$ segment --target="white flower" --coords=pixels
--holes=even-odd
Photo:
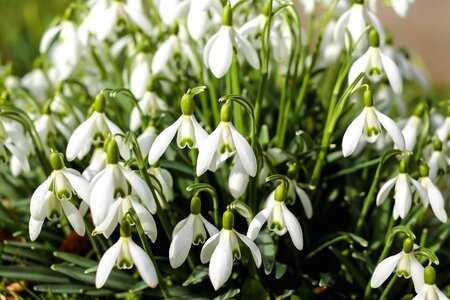
[[[305,212],[306,217],[309,219],[313,216],[313,211],[311,201],[309,197],[305,191],[300,187],[299,183],[294,180],[295,179],[290,179],[289,182],[289,186],[286,199],[286,203],[290,204],[294,204],[297,196],[299,198]]]
[[[212,73],[218,78],[222,77],[226,74],[230,67],[232,62],[234,52],[233,47],[235,48],[238,55],[243,55],[252,67],[256,69],[260,69],[260,64],[257,52],[255,50],[251,44],[237,31],[231,26],[231,9],[229,5],[224,7],[223,13],[224,15],[224,20],[222,25],[218,32],[209,39],[205,46],[203,54],[203,60],[206,67],[211,69]]]
[[[155,128],[151,126],[149,126],[138,136],[137,141],[139,145],[141,151],[144,157],[147,157],[150,151],[152,145],[157,136],[157,132]]]
[[[175,123],[174,123],[161,132],[156,138],[151,147],[149,155],[149,162],[151,165],[155,164],[166,150],[177,132],[177,144],[179,148],[185,148],[186,146],[190,149],[195,149],[206,139],[207,135],[206,131],[198,123],[194,115],[194,107],[192,95],[186,93],[182,98],[181,102],[182,114]]]
[[[22,125],[18,122],[1,118],[0,121],[0,162],[6,162],[10,159],[10,168],[12,176],[17,176],[23,172],[30,172],[30,166],[28,161],[28,157],[31,152],[31,146],[26,136]]]
[[[205,219],[201,214],[201,205],[199,197],[193,197],[191,201],[191,212],[189,216],[178,223],[173,230],[172,239],[169,250],[169,258],[172,268],[177,268],[183,264],[187,257],[192,244],[196,245],[203,244],[207,238],[206,230],[210,236],[212,236],[218,233],[217,228]]]
[[[162,190],[162,196],[158,190],[157,193],[157,197],[160,204],[163,209],[167,209],[167,202],[173,200],[173,180],[172,176],[169,171],[160,167],[152,167],[147,171],[154,176],[158,182],[153,184],[156,186],[160,186]],[[152,182],[155,178],[151,178]],[[164,196],[165,202],[163,199]]]
[[[189,5],[191,1],[189,0],[165,0],[163,1],[159,1],[158,6],[158,11],[162,21],[165,25],[169,26],[173,26],[175,23],[177,21],[185,15],[188,9]]]
[[[40,69],[35,69],[30,72],[24,75],[21,80],[21,84],[30,91],[31,94],[39,100],[39,102],[43,103],[48,99],[48,95],[49,87],[50,83],[45,73]]]
[[[346,35],[345,28],[347,28],[354,43],[359,39],[366,28],[366,26],[370,24],[377,30],[380,35],[382,43],[385,40],[384,35],[384,31],[380,22],[378,18],[361,3],[354,3],[346,12],[341,15],[337,22],[334,32],[334,39],[337,41],[342,41]],[[346,37],[345,41],[347,48],[350,43]]]
[[[429,202],[433,211],[436,217],[443,223],[447,223],[448,219],[447,213],[445,209],[445,201],[443,195],[433,182],[428,176],[423,176],[425,177],[420,177],[418,181],[423,188],[427,194],[427,199],[422,200],[425,207],[428,207]]]
[[[139,52],[135,57],[131,66],[129,82],[130,86],[130,90],[137,99],[141,99],[145,95],[147,87],[150,81],[150,76],[151,74],[150,69],[150,65],[151,57],[149,53],[143,52]]]
[[[365,53],[354,62],[350,69],[348,77],[349,85],[355,80],[360,73],[364,72],[367,79],[372,82],[375,83],[379,82],[382,78],[384,73],[388,79],[391,87],[396,94],[401,94],[403,87],[401,74],[397,66],[393,60],[387,56],[379,46],[379,36],[373,29],[370,34],[370,47]],[[360,84],[362,80],[361,81],[357,84]]]
[[[394,199],[395,197],[395,203],[393,211],[394,219],[397,219],[399,215],[401,218],[405,218],[411,207],[411,203],[412,193],[417,192],[424,203],[428,203],[427,194],[420,184],[407,173],[406,174],[405,170],[403,166],[403,159],[400,163],[400,173],[396,177],[392,178],[383,184],[377,196],[376,202],[377,206],[381,205],[386,199],[389,194],[390,190],[395,186]]]
[[[83,178],[78,171],[65,167],[61,156],[57,153],[52,153],[50,160],[54,169],[50,175],[35,191],[32,196],[30,203],[30,214],[29,231],[31,240],[35,240],[39,236],[43,223],[46,218],[53,219],[57,219],[61,217],[63,211],[72,226],[77,233],[82,236],[85,234],[85,228],[82,216],[76,207],[72,204],[71,199],[75,193],[83,201],[88,201],[88,188],[89,184],[87,180]]]
[[[199,41],[206,33],[209,28],[211,23],[215,24],[218,19],[220,23],[220,15],[222,8],[220,1],[216,0],[191,0],[187,17],[187,27],[190,35],[195,41]]]
[[[106,152],[103,147],[97,147],[93,152],[89,164],[89,166],[83,171],[82,176],[88,180],[89,181],[91,181],[95,176],[96,175],[106,167],[107,163],[106,164],[107,157]]]
[[[422,121],[421,120],[418,116],[414,115],[412,115],[407,121],[405,126],[403,127],[402,132],[403,135],[405,139],[405,150],[412,151],[414,150],[417,140],[417,136],[420,129],[422,125]]]
[[[159,110],[167,110],[167,105],[155,92],[151,91],[145,91],[142,97],[139,101],[138,104],[144,115],[144,116],[148,116],[153,115]],[[139,112],[137,107],[133,107],[130,117],[130,130],[135,131],[142,126],[140,117]]]
[[[283,195],[285,189],[283,183],[281,183],[274,192],[269,195],[265,208],[256,215],[249,225],[247,235],[251,240],[255,240],[264,223],[267,222],[268,228],[280,236],[285,235],[288,231],[294,245],[298,250],[302,250],[303,246],[303,233],[299,222],[295,216],[289,210],[284,202]]]
[[[249,176],[244,167],[238,154],[236,154],[233,160],[232,166],[230,173],[228,181],[228,186],[231,194],[234,198],[238,198],[243,195],[247,187],[249,180]]]
[[[382,131],[382,125],[386,130],[387,134],[392,138],[396,146],[401,150],[405,150],[405,140],[400,130],[392,119],[378,111],[372,104],[371,94],[368,90],[364,96],[365,102],[365,106],[363,110],[349,125],[343,137],[342,146],[343,156],[346,157],[353,153],[362,135],[368,143],[374,143]]]
[[[411,239],[407,238],[404,242],[402,251],[395,255],[386,258],[378,264],[373,273],[370,284],[372,288],[377,288],[381,286],[392,273],[396,270],[396,273],[398,277],[412,278],[416,292],[420,291],[420,290],[424,284],[424,268],[417,260],[414,254],[413,248],[417,248],[418,246],[413,244]]]
[[[450,164],[450,159],[446,157],[444,153],[440,150],[433,150],[430,157],[427,162],[428,165],[430,169],[429,170],[429,177],[434,180],[438,177],[439,172],[446,173],[447,168]],[[442,146],[441,144],[441,148],[442,150]]]
[[[158,281],[156,271],[154,266],[151,260],[142,248],[141,248],[136,244],[132,240],[128,221],[124,220],[122,224],[121,229],[121,236],[118,241],[105,252],[98,266],[95,280],[95,284],[97,288],[103,287],[111,272],[115,264],[116,264],[119,269],[131,269],[135,263],[140,275],[146,284],[153,288],[157,287]]]
[[[232,212],[226,211],[223,217],[223,229],[219,232],[210,237],[204,245],[202,249],[200,257],[202,263],[206,263],[210,260],[209,267],[209,276],[214,289],[217,290],[226,282],[231,274],[234,259],[240,259],[241,255],[238,238],[249,248],[253,258],[257,267],[260,267],[262,260],[261,254],[256,244],[247,237],[235,231],[233,227],[234,221]]]
[[[134,194],[130,194],[124,197],[120,197],[111,205],[105,218],[100,224],[98,224],[91,235],[102,234],[107,238],[112,234],[118,223],[120,223],[125,215],[133,208],[139,219],[146,235],[153,241],[154,243],[157,237],[157,227],[152,215],[156,213],[156,205],[153,199],[145,202],[145,207],[140,203]]]
[[[422,287],[419,291],[416,288],[417,295],[411,300],[450,300],[447,296],[442,293],[435,283],[436,279],[436,274],[434,268],[430,265],[425,268],[423,273],[424,275],[424,283]]]
[[[124,135],[123,131],[108,118],[104,112],[105,100],[103,94],[99,94],[96,99],[94,111],[88,119],[77,127],[71,136],[68,142],[66,152],[66,157],[70,162],[76,158],[81,159],[85,157],[91,148],[92,142],[96,144],[104,141],[109,133],[113,136],[117,134]],[[119,141],[122,150],[125,146]]]
[[[155,205],[154,200],[151,192],[148,186],[143,179],[136,174],[130,169],[118,162],[119,159],[117,149],[117,144],[113,140],[108,143],[107,160],[107,166],[93,178],[89,185],[89,203],[92,214],[94,225],[98,226],[104,221],[108,214],[110,207],[114,204],[114,200],[120,197],[124,198],[132,192],[137,195],[147,208],[152,212]]]
[[[439,138],[442,142],[442,143],[446,144],[448,140],[450,143],[450,116],[447,116],[442,124],[436,131],[436,133]]]

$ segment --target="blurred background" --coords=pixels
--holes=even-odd
[[[432,85],[436,91],[447,92],[450,88],[450,0],[416,0],[407,18],[403,19],[397,16],[390,7],[385,5],[379,0],[378,5],[378,14],[383,24],[393,35],[395,44],[408,50],[416,63],[424,67]],[[23,74],[32,69],[33,58],[37,57],[39,41],[43,33],[55,15],[62,13],[71,0],[0,0],[0,58],[3,63],[10,61],[14,62],[14,73]]]

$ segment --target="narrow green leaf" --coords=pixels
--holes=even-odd
[[[198,265],[193,271],[186,281],[181,285],[186,286],[193,284],[197,284],[201,282],[207,278],[208,276],[208,269],[206,266],[202,265]]]
[[[63,260],[67,262],[72,263],[76,265],[85,268],[90,268],[97,265],[99,263],[97,262],[75,254],[63,252],[55,251],[53,254],[54,256]]]
[[[22,267],[16,266],[5,266],[0,268],[0,276],[5,277],[11,279],[24,280],[37,282],[50,283],[70,283],[69,279],[56,272],[53,271],[45,267],[35,266]]]

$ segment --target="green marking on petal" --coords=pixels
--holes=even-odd
[[[51,220],[56,220],[60,218],[61,218],[61,214],[59,210],[57,209],[53,209],[50,213],[48,218]]]
[[[412,275],[406,270],[397,270],[397,276],[400,277],[408,278]]]
[[[95,132],[92,138],[93,142],[95,143],[99,143],[104,142],[105,138],[104,134],[102,132],[96,131],[98,132]]]
[[[72,198],[72,194],[71,191],[64,189],[60,189],[62,190],[58,190],[57,194],[57,198],[60,200],[68,200]]]
[[[232,147],[228,144],[223,144],[222,147],[221,147],[219,152],[222,154],[224,154],[226,152],[231,153],[233,151]]]
[[[375,136],[379,134],[379,131],[377,127],[369,127],[367,130],[367,134],[369,137],[374,135]]]
[[[283,226],[280,222],[276,221],[274,221],[270,224],[269,225],[269,229],[273,231],[275,230],[282,231],[284,227]]]
[[[370,76],[379,75],[383,74],[382,73],[380,69],[376,67],[374,67],[370,69],[368,73],[369,73]]]
[[[120,198],[118,197],[124,198],[126,195],[125,191],[120,187],[116,187],[114,191],[114,197],[115,199]]]
[[[118,260],[117,259],[117,264],[116,264],[119,269],[128,269],[132,268],[133,264],[128,258],[124,258],[124,257]]]
[[[190,137],[187,137],[183,138],[180,142],[180,148],[184,149],[187,145],[190,149],[194,146],[194,142]]]
[[[238,261],[241,257],[241,253],[239,248],[235,248],[232,250],[233,260],[238,259]]]
[[[206,240],[206,236],[202,234],[199,234],[195,236],[193,240],[193,244],[196,245],[203,244],[205,241]]]

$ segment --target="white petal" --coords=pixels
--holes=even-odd
[[[219,230],[213,225],[202,216],[200,214],[200,217],[209,235],[212,236],[219,232]]]
[[[376,205],[378,206],[382,204],[386,199],[389,193],[396,183],[397,177],[395,177],[388,180],[388,181],[384,183],[377,195],[376,201]]]
[[[187,24],[188,30],[190,34],[195,41],[199,41],[203,36],[208,28],[208,16],[207,12],[202,10],[196,9],[192,9],[192,5],[191,3],[191,8],[187,17]]]
[[[124,8],[125,11],[133,22],[138,25],[139,28],[150,37],[152,34],[151,26],[149,21],[146,17],[142,12],[127,5],[125,5]]]
[[[235,231],[235,232],[238,236],[250,250],[253,258],[257,267],[259,268],[261,266],[262,260],[261,254],[259,249],[255,243],[249,238],[246,236]]]
[[[305,214],[308,219],[312,218],[313,212],[311,201],[309,197],[304,190],[300,188],[301,187],[296,184],[294,184],[295,189],[298,196],[300,200],[305,211]]]
[[[204,141],[208,136],[207,132],[203,129],[197,121],[194,115],[193,115],[191,116],[190,117],[191,121],[194,128],[195,140],[195,146],[198,148]]]
[[[118,224],[117,215],[119,206],[122,204],[122,200],[120,197],[118,200],[114,201],[114,203],[109,207],[108,212],[106,216],[102,222],[93,230],[92,235],[95,235],[99,233],[103,233],[106,238],[109,238],[110,235],[117,225]]]
[[[424,268],[417,260],[414,255],[412,255],[411,260],[411,275],[416,293],[418,293],[422,288],[424,284]]]
[[[107,250],[101,259],[98,266],[95,280],[96,288],[100,288],[104,285],[118,258],[122,241],[121,237],[114,245]]]
[[[78,197],[84,201],[89,201],[89,182],[84,178],[83,178],[79,172],[73,169],[62,169],[62,171],[64,175],[69,180],[70,184],[75,191]]]
[[[46,215],[47,215],[46,196],[50,186],[54,178],[55,174],[54,171],[35,191],[32,196],[30,202],[30,215],[37,219],[45,219]]]
[[[40,42],[39,51],[40,53],[44,53],[50,49],[51,44],[56,37],[59,33],[61,29],[61,25],[57,25],[57,26],[51,28],[46,31],[42,37]]]
[[[196,170],[197,176],[201,176],[204,172],[205,173],[212,161],[214,154],[217,150],[221,133],[223,126],[222,121],[217,127],[204,141],[199,147],[199,152],[197,160],[197,165]]]
[[[348,29],[354,42],[356,42],[359,38],[364,30],[366,26],[366,22],[364,18],[364,13],[365,9],[363,4],[353,4],[351,8],[351,12],[347,26]]]
[[[416,191],[419,195],[423,202],[424,201],[426,203],[431,201],[431,199],[428,199],[428,197],[427,193],[421,185],[415,179],[411,178],[410,179],[411,183],[413,184],[416,190]]]
[[[448,221],[448,217],[446,212],[445,209],[445,204],[444,199],[442,194],[439,190],[429,178],[426,179],[428,179],[427,188],[428,195],[428,199],[430,202],[433,211],[436,216],[441,222],[445,223]]]
[[[108,166],[105,170],[98,174],[93,179],[89,187],[90,191],[89,201],[93,220],[94,225],[97,226],[103,221],[107,214],[109,207],[113,204],[114,188],[114,184],[112,172],[113,170]]]
[[[246,59],[253,68],[258,69],[260,68],[260,64],[258,55],[256,51],[252,45],[250,44],[248,40],[243,37],[237,32],[233,30],[234,37],[236,38],[237,44],[239,49],[242,53]]]
[[[249,180],[249,176],[242,165],[241,161],[237,153],[234,160],[234,164],[231,170],[230,175],[228,181],[228,186],[231,194],[235,199],[241,197],[244,193],[248,184]]]
[[[239,30],[239,34],[243,36],[244,37],[246,37],[250,35],[252,36],[257,34],[258,32],[260,22],[260,18],[258,17],[256,17],[244,24]]]
[[[150,72],[149,65],[145,62],[141,62],[132,70],[130,78],[130,88],[133,94],[137,98],[141,98],[144,94],[147,88],[150,78]],[[136,130],[140,125],[140,116],[139,118],[138,109],[134,108],[132,113],[134,112],[134,121],[132,130]],[[136,126],[137,121],[139,124]],[[130,119],[132,122],[133,118]]]
[[[380,44],[383,45],[385,41],[385,33],[382,24],[378,18],[375,14],[368,10],[366,10],[367,16],[372,25],[377,31],[379,35]]]
[[[212,284],[215,290],[218,290],[228,279],[231,274],[232,270],[233,262],[233,256],[231,247],[230,242],[230,234],[234,234],[231,230],[223,230],[220,235],[220,239],[218,244],[213,254],[212,253],[211,260],[209,266],[209,276]]]
[[[347,24],[350,17],[351,10],[350,9],[345,12],[345,13],[341,15],[336,23],[333,35],[334,40],[339,42],[344,35],[345,33],[345,27]]]
[[[193,236],[193,222],[195,217],[192,214],[188,217],[186,222],[183,222],[183,227],[179,228],[177,234],[174,234],[169,250],[169,258],[172,268],[177,268],[183,264],[187,257],[192,244]]]
[[[98,22],[94,22],[96,23],[95,28],[93,31],[99,40],[105,40],[108,36],[113,30],[117,20],[117,10],[116,5],[113,5],[107,9],[101,14],[101,19],[98,15],[90,19],[98,18]],[[91,26],[91,30],[94,29]]]
[[[222,77],[226,74],[230,67],[232,62],[233,52],[233,47],[231,39],[231,32],[232,28],[229,26],[222,26],[219,31],[217,37],[211,47],[208,58],[208,64],[210,68],[212,73],[218,78]]]
[[[39,235],[44,221],[42,220],[38,220],[34,219],[31,215],[29,222],[29,230],[30,240],[32,241],[36,240]]]
[[[127,180],[130,184],[134,192],[146,206],[150,212],[155,213],[156,211],[156,204],[150,189],[144,180],[135,173],[129,169],[119,164],[120,169]]]
[[[283,215],[285,220],[285,224],[290,235],[292,241],[294,245],[298,250],[302,250],[303,246],[303,236],[301,227],[298,220],[297,219],[289,210],[284,203],[282,203],[282,207]]]
[[[80,213],[76,207],[69,201],[68,200],[64,200],[60,202],[66,216],[73,228],[76,233],[81,236],[84,236],[85,232],[85,228],[83,219]]]
[[[175,47],[177,43],[177,37],[173,35],[171,35],[168,39],[161,44],[153,57],[152,64],[152,71],[155,75],[159,73],[166,67],[169,60],[173,55],[175,51]]]
[[[258,213],[253,219],[250,223],[248,228],[247,235],[251,240],[255,240],[259,233],[261,229],[261,228],[267,220],[271,212],[272,208],[273,207],[267,207]]]
[[[407,16],[409,9],[409,4],[408,0],[393,0],[392,2],[391,0],[393,10],[395,11],[397,15],[403,18],[404,18]]]
[[[392,139],[397,147],[401,151],[405,150],[405,140],[401,131],[394,121],[385,115],[380,112],[374,107],[373,106],[373,110],[382,126],[386,129],[386,131]]]
[[[88,119],[77,127],[71,136],[68,142],[66,152],[66,157],[68,161],[74,160],[81,152],[87,148],[86,152],[89,151],[91,143],[91,138],[93,127],[97,115],[95,111]],[[88,153],[85,153],[83,156]]]
[[[362,73],[366,71],[369,62],[370,54],[371,52],[369,47],[369,50],[358,58],[352,65],[349,71],[348,80],[348,84],[350,85],[353,83],[360,73]],[[355,86],[355,88],[359,86],[361,84],[362,80],[362,78]]]
[[[249,175],[253,177],[256,176],[257,169],[257,165],[256,158],[252,149],[250,145],[247,141],[234,127],[230,122],[229,126],[235,147],[244,168]]]
[[[446,295],[445,296],[442,292],[436,285],[433,285],[434,288],[439,298],[439,300],[449,300],[449,299]]]
[[[166,150],[176,133],[184,118],[183,114],[175,123],[168,127],[159,134],[156,138],[150,150],[149,157],[149,163],[152,165],[156,163],[160,158]]]
[[[403,87],[402,82],[402,78],[399,70],[396,64],[387,56],[380,51],[379,53],[381,58],[382,65],[385,73],[394,92],[399,96],[402,92]]]
[[[204,49],[203,54],[203,62],[206,67],[209,68],[209,58],[211,50],[212,47],[217,39],[219,32],[218,32],[212,36],[211,37],[207,42]]]
[[[343,156],[346,157],[353,153],[360,139],[364,126],[366,111],[365,107],[363,110],[351,123],[344,134],[342,142],[342,148]]]
[[[398,254],[388,257],[379,263],[375,269],[372,276],[370,284],[372,288],[376,288],[380,287],[383,283],[393,272],[397,266],[397,265],[403,254],[403,252],[398,253]]]
[[[219,242],[221,232],[218,232],[209,238],[205,243],[202,248],[200,256],[201,262],[204,264],[211,260],[211,256],[215,250]]]
[[[407,214],[411,206],[411,193],[409,184],[408,180],[406,176],[410,176],[405,174],[401,174],[399,175],[398,175],[395,187],[395,204],[400,217],[404,219]]]
[[[158,285],[158,281],[155,268],[151,260],[144,250],[134,243],[130,238],[128,243],[131,256],[133,261],[136,266],[141,277],[150,287],[154,288]]]

